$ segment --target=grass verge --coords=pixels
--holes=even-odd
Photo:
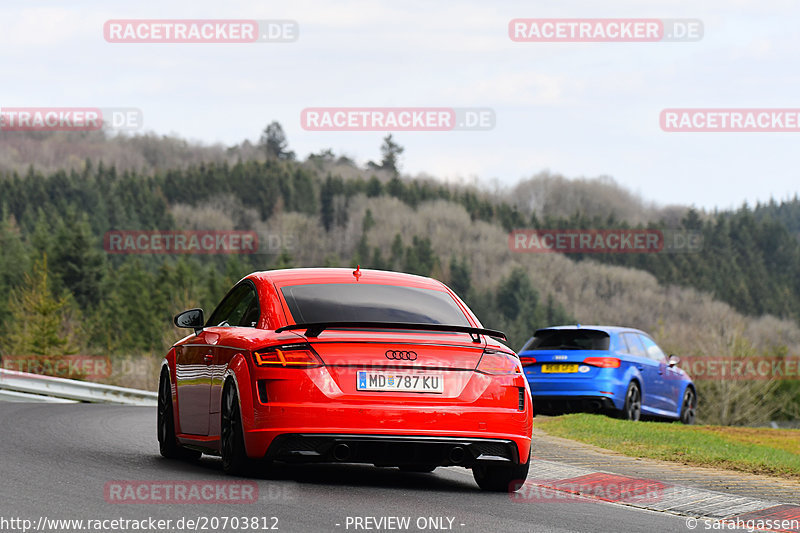
[[[534,426],[551,435],[570,439],[594,445],[631,456],[671,461],[693,465],[722,468],[759,474],[775,475],[800,480],[800,430],[711,426],[688,426],[677,423],[647,422],[632,422],[591,414],[570,414],[551,418],[536,418]]]

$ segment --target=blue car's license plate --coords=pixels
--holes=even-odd
[[[578,372],[578,364],[568,363],[560,363],[558,364],[542,364],[542,373],[574,373]]]

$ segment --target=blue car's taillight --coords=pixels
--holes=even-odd
[[[603,368],[619,368],[621,364],[620,359],[612,357],[586,357],[583,362],[584,364],[598,367]]]

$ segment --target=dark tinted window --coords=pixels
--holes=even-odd
[[[282,292],[292,315],[296,323],[306,323],[340,321],[395,322],[408,323],[426,323],[470,326],[469,322],[452,297],[443,291],[396,286],[371,284],[351,284],[314,284],[283,287]]]
[[[209,319],[206,326],[228,326],[255,327],[258,322],[260,311],[256,292],[254,287],[250,283],[246,282],[234,288],[223,300]]]
[[[244,300],[236,310],[231,318],[235,321],[230,323],[233,325],[237,325],[241,327],[253,327],[257,326],[260,313],[260,308],[258,300],[256,296],[256,292],[254,290],[249,293],[248,297]],[[238,311],[243,305],[244,311],[239,319]]]
[[[554,330],[543,330],[537,331],[533,338],[525,345],[521,351],[532,350],[569,349],[576,350],[609,350],[610,336],[603,331],[579,329],[573,330]]]

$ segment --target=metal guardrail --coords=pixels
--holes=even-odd
[[[35,403],[55,403],[59,404],[68,403],[79,403],[75,400],[65,399],[20,392],[0,389],[0,402]]]
[[[70,400],[84,402],[148,406],[156,406],[158,393],[89,382],[45,376],[3,369],[0,369],[0,400],[13,401],[34,401],[58,403],[63,403]]]

